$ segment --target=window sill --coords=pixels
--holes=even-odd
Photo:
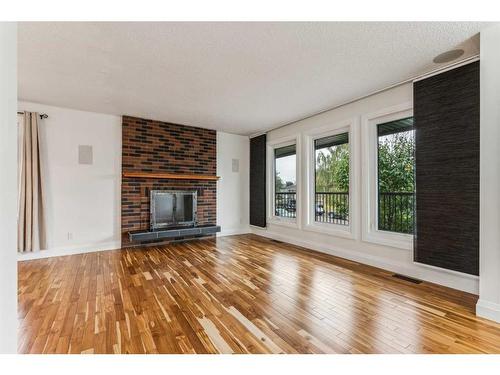
[[[350,226],[345,226],[336,224],[320,223],[315,223],[313,224],[308,224],[304,226],[304,230],[332,236],[340,237],[350,239],[355,239]]]
[[[277,225],[298,229],[299,227],[296,219],[292,219],[280,218],[274,216],[267,219],[268,224]]]
[[[411,251],[413,250],[413,235],[385,232],[376,230],[364,234],[362,240],[365,242],[386,246],[392,247],[404,250]]]

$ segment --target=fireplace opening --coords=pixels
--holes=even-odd
[[[152,231],[164,228],[195,226],[197,223],[197,191],[169,190],[152,190],[150,193],[150,227]]]

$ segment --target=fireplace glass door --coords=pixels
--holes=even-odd
[[[197,217],[197,191],[170,191],[152,190],[150,198],[150,209],[151,215],[150,228],[153,230],[170,227],[181,226],[196,225]]]
[[[152,229],[156,229],[158,228],[165,227],[174,222],[174,203],[175,197],[173,194],[167,193],[156,192],[151,196],[152,202],[151,206],[152,212],[151,219]]]
[[[180,224],[188,222],[190,223],[194,220],[193,215],[193,195],[189,194],[176,194],[176,204],[174,216],[176,222]]]

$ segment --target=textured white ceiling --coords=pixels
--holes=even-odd
[[[32,23],[19,23],[19,71],[19,99],[84,110],[120,115],[124,114],[215,129],[240,134],[251,134],[293,121],[403,80],[433,68],[432,60],[436,55],[452,48],[478,33],[485,23],[272,23]],[[465,43],[467,56],[478,52],[477,38]]]

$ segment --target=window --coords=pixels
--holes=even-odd
[[[378,230],[408,234],[414,234],[414,212],[415,194],[414,171],[414,153],[415,145],[413,125],[413,116],[401,119],[383,123],[377,125],[377,189],[378,193],[377,202],[377,214]]]
[[[274,216],[293,219],[296,219],[297,203],[296,157],[296,145],[294,144],[282,147],[274,148]]]
[[[314,190],[314,218],[315,222],[327,223],[343,225],[349,225],[349,195],[350,165],[349,132],[338,134],[314,140],[315,173]]]
[[[413,249],[413,210],[409,211],[403,207],[413,206],[413,190],[406,185],[404,189],[394,184],[394,175],[402,174],[407,177],[402,180],[411,179],[413,174],[413,154],[411,149],[402,147],[398,140],[406,136],[405,140],[413,140],[413,111],[412,102],[405,102],[394,106],[382,109],[362,117],[363,172],[361,176],[362,180],[361,225],[361,233],[363,241],[410,251]],[[405,155],[400,149],[407,150],[406,156],[411,160],[410,165],[401,161],[400,155]],[[411,193],[399,196],[386,193]],[[407,168],[401,168],[403,164]]]

